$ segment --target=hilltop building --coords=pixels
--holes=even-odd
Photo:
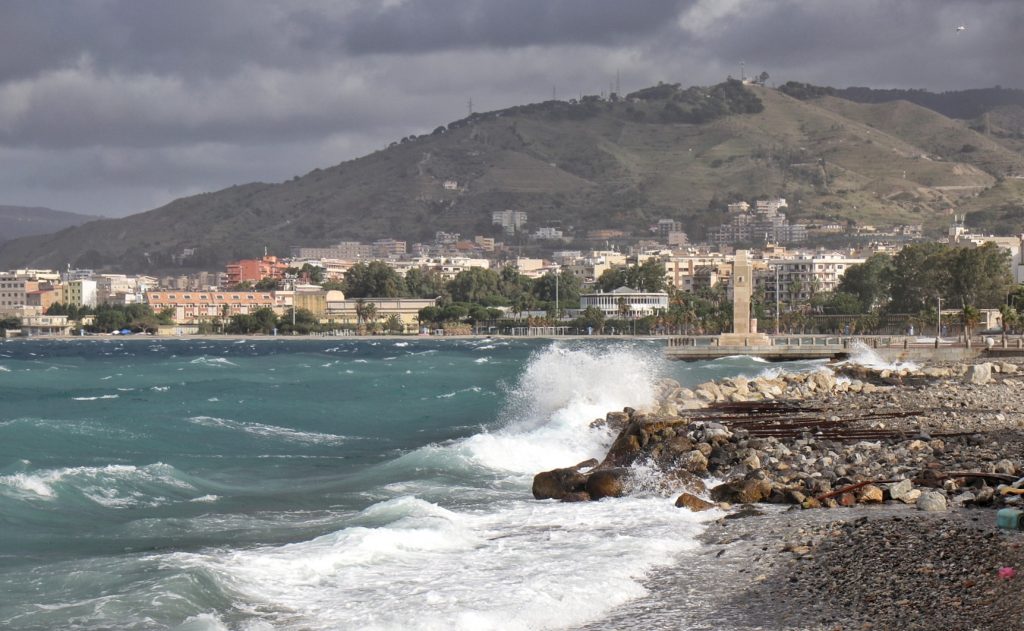
[[[501,225],[506,235],[511,235],[517,233],[524,227],[527,222],[528,217],[526,211],[505,210],[501,211],[494,211],[492,214],[492,225]]]
[[[728,205],[730,221],[709,232],[709,242],[719,245],[732,245],[746,243],[796,243],[805,241],[807,237],[807,227],[802,224],[791,224],[780,209],[788,207],[784,198],[756,201],[753,213],[746,202],[740,202]]]

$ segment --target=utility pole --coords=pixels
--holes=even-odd
[[[938,305],[937,310],[937,321],[936,344],[936,348],[938,348],[941,336],[941,296],[937,296],[937,301]]]
[[[555,311],[556,323],[559,317],[559,275],[557,271],[555,273],[556,288],[555,286]]]

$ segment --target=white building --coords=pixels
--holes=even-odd
[[[784,301],[807,301],[815,293],[835,291],[847,269],[851,266],[864,263],[866,259],[847,257],[834,254],[803,255],[788,259],[772,259],[767,261],[767,270],[760,273],[755,279],[756,285],[764,287],[766,296],[769,301],[775,301],[776,279],[778,277],[779,298]]]
[[[580,309],[585,310],[589,307],[597,307],[608,317],[618,318],[624,316],[630,318],[643,317],[653,315],[659,310],[667,310],[669,305],[668,294],[664,292],[645,292],[627,287],[621,287],[607,293],[602,292],[580,295]],[[623,311],[624,306],[627,310],[624,315]]]
[[[527,223],[527,213],[524,211],[505,210],[501,211],[494,211],[492,214],[492,224],[501,226],[506,234],[513,234],[521,230],[523,226]]]

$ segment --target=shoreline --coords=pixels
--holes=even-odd
[[[877,434],[867,438],[811,438],[820,428],[777,441],[800,451],[807,461],[830,460],[828,467],[805,466],[804,471],[821,477],[806,480],[820,498],[838,487],[902,470],[916,492],[943,496],[941,509],[926,510],[920,502],[896,497],[893,483],[878,483],[879,495],[868,498],[852,490],[824,503],[833,508],[812,508],[819,503],[800,504],[778,492],[782,475],[773,468],[766,477],[777,487],[760,497],[723,506],[728,514],[709,525],[700,538],[701,548],[642,580],[649,594],[580,629],[691,629],[705,631],[900,629],[1001,629],[1018,627],[1024,617],[1024,531],[997,529],[996,508],[1022,505],[1017,496],[1002,497],[996,489],[998,471],[1006,471],[1003,480],[1024,476],[1024,374],[1005,362],[979,378],[980,368],[935,365],[913,372],[885,369],[850,368],[872,386],[855,392],[827,389],[802,399],[822,407],[822,421],[836,418],[833,413],[845,408],[852,429]],[[760,444],[758,467],[719,469],[750,481],[778,464],[778,450]],[[880,468],[848,466],[859,451],[884,463]],[[844,474],[829,484],[820,481],[834,469]],[[716,384],[727,393],[736,381],[725,379]],[[999,575],[1002,568],[1013,567],[1017,574],[1009,579]],[[714,500],[717,488],[697,495]],[[646,431],[657,427],[640,417]],[[934,474],[960,470],[947,478]],[[881,450],[864,451],[877,442]]]

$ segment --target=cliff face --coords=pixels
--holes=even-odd
[[[662,85],[611,101],[586,96],[582,102],[546,102],[475,115],[359,158],[275,184],[253,183],[177,200],[161,208],[121,219],[99,221],[49,235],[15,240],[0,246],[0,268],[21,265],[161,270],[176,267],[213,268],[235,258],[260,254],[265,246],[280,253],[290,245],[324,245],[343,240],[368,240],[391,237],[412,241],[429,240],[438,229],[467,235],[494,234],[490,212],[510,208],[529,212],[529,229],[551,225],[569,232],[603,228],[622,229],[640,235],[660,217],[679,219],[695,237],[719,220],[726,201],[778,195],[790,200],[790,216],[847,219],[876,224],[922,223],[936,228],[947,221],[946,210],[1000,185],[1006,173],[1024,173],[1022,154],[963,123],[906,102],[865,105],[827,96],[802,101],[772,89],[731,83],[704,89]],[[1012,201],[1021,197],[1017,190],[999,194]]]

